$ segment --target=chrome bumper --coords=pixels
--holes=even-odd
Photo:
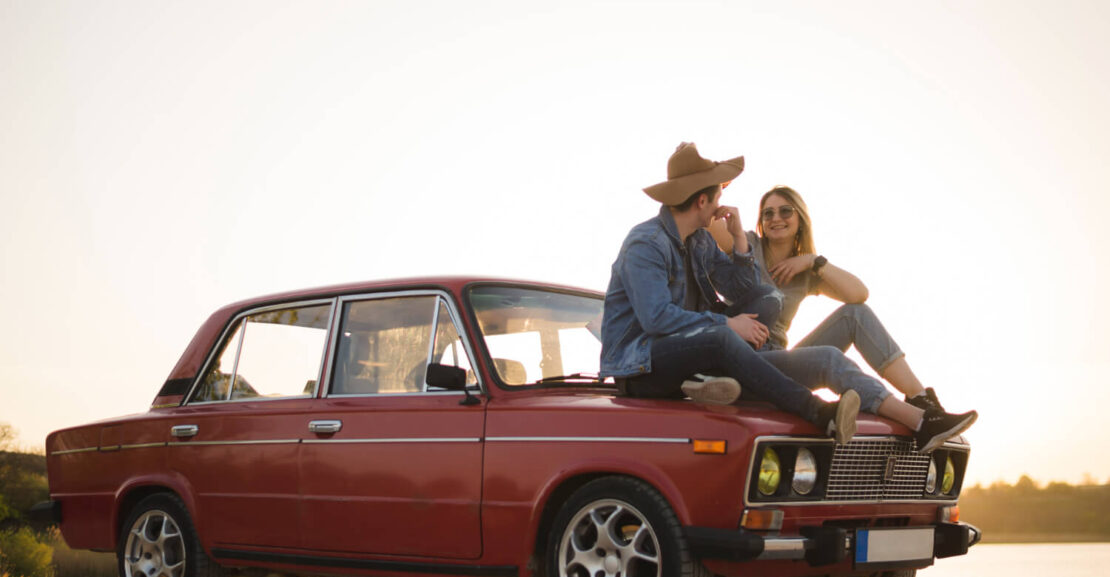
[[[685,531],[688,542],[695,556],[704,559],[716,559],[734,561],[788,560],[805,560],[815,566],[837,563],[849,558],[852,550],[852,531],[843,528],[829,527],[803,527],[798,536],[764,536],[744,530],[730,530],[699,527],[686,527]],[[977,527],[964,523],[941,523],[934,526],[933,558],[942,558],[966,554],[968,548],[981,541],[982,533]]]

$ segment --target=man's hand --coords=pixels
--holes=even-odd
[[[783,286],[787,284],[798,274],[811,268],[817,255],[811,254],[805,254],[788,258],[776,264],[768,270],[777,286]]]
[[[744,340],[752,344],[755,349],[761,348],[769,336],[769,330],[764,324],[756,320],[758,315],[749,313],[741,313],[743,314],[728,318],[727,323],[728,327]]]
[[[715,219],[722,219],[725,221],[727,230],[734,240],[734,252],[742,254],[748,252],[748,243],[741,222],[738,209],[732,206],[719,206],[713,215]]]

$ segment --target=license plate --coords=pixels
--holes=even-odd
[[[883,566],[890,567],[901,565],[906,566],[924,566],[932,564],[934,545],[934,527],[917,527],[915,528],[863,529],[856,531],[855,552],[855,565],[873,567]]]

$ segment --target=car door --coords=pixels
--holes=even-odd
[[[316,393],[321,374],[333,299],[252,310],[239,316],[229,326],[183,406],[171,410],[166,422],[172,436],[168,445],[170,469],[184,477],[193,493],[198,530],[218,555],[242,545],[296,549],[300,544],[298,459],[305,415]]]
[[[302,545],[308,550],[406,556],[473,559],[481,555],[480,508],[484,401],[463,404],[464,393],[430,389],[425,382],[426,367],[431,361],[469,368],[474,353],[459,333],[457,312],[447,295],[432,290],[341,298],[335,323],[328,390],[302,426],[308,429],[301,451]],[[467,382],[478,383],[470,370]]]

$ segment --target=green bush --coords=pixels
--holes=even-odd
[[[0,574],[8,573],[13,577],[55,577],[52,561],[53,557],[53,550],[50,546],[39,541],[36,535],[30,528],[25,527],[14,531],[6,531],[0,532]]]

